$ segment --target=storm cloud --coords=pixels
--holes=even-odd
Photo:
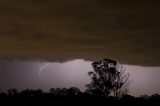
[[[104,58],[113,58],[119,61],[124,64],[147,65],[160,65],[160,19],[160,13],[159,15],[160,7],[160,2],[156,1],[144,0],[13,0],[1,0],[0,3],[0,58],[15,59],[37,59],[58,61],[71,60],[69,59],[82,58],[88,60],[92,60]]]

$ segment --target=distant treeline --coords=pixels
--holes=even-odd
[[[44,92],[44,91],[40,89],[34,90],[28,89],[21,91],[16,90],[18,89],[10,89],[6,92],[0,92],[0,103],[6,105],[19,105],[23,106],[34,105],[39,105],[39,106],[43,105],[48,106],[58,104],[66,105],[69,104],[77,105],[82,104],[80,105],[89,104],[103,104],[122,105],[136,105],[140,104],[141,105],[156,104],[160,104],[160,96],[159,94],[155,94],[150,96],[146,95],[141,95],[143,96],[135,97],[127,94],[120,96],[122,97],[118,99],[113,96],[107,96],[109,97],[103,96],[98,96],[97,93],[95,97],[95,94],[88,93],[87,91],[83,92],[80,91],[79,88],[73,87],[69,88],[61,88],[63,89],[57,88],[51,88],[49,92]]]

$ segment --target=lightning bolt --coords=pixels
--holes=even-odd
[[[50,65],[52,64],[50,63],[48,63],[46,64],[39,69],[38,73],[41,78],[41,72],[45,70],[45,68],[46,68]]]

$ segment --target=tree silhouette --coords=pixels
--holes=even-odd
[[[18,92],[18,90],[16,89],[10,89],[6,92],[8,92],[8,96],[15,96]]]
[[[58,88],[54,89],[56,88],[51,88],[50,91],[49,91],[52,96],[79,96],[81,93],[80,89],[75,87],[72,87],[68,89],[66,88],[61,88],[63,89]]]
[[[75,87],[72,87],[68,89],[68,96],[76,96],[80,94],[80,89]]]
[[[114,70],[118,71],[117,72],[115,76],[115,79],[113,81],[113,87],[112,92],[113,90],[114,97],[119,98],[123,95],[127,93],[128,91],[128,87],[129,83],[128,78],[129,78],[129,74],[125,74],[125,70],[122,65],[118,64],[120,65],[117,65],[117,66]]]
[[[21,91],[20,95],[23,96],[33,96],[32,91],[33,90],[27,89],[22,91]]]
[[[0,97],[8,96],[7,95],[6,93],[1,91],[1,88],[0,90]]]
[[[72,104],[78,105],[76,104],[85,105],[93,105],[97,104],[99,105],[103,104],[110,105],[117,105],[115,106],[122,105],[155,105],[160,105],[160,95],[158,94],[154,94],[150,96],[144,95],[143,95],[139,97],[135,97],[131,95],[127,94],[123,94],[120,99],[114,99],[116,98],[112,96],[108,96],[106,99],[106,96],[100,96],[102,97],[93,96],[99,94],[94,93],[94,95],[92,95],[89,94],[89,92],[82,92],[77,88],[76,87],[72,87],[70,88],[53,88],[49,91],[51,92],[43,92],[42,90],[38,89],[37,90],[27,89],[20,92],[18,92],[18,90],[13,89],[9,89],[8,92],[4,92],[0,91],[0,94],[1,100],[0,104],[11,105],[21,106],[24,105],[26,106],[31,105],[36,105],[40,106],[47,105],[45,106],[51,105],[55,105],[59,104],[66,105],[74,105]],[[87,90],[89,91],[89,89]]]
[[[63,96],[67,96],[68,93],[67,92],[68,89],[66,88],[62,88],[61,91],[60,95]]]
[[[50,94],[55,96],[56,94],[56,89],[55,88],[51,88],[49,91]]]
[[[121,96],[123,94],[127,92],[128,78],[129,75],[124,73],[122,66],[117,63],[116,61],[109,59],[104,59],[104,60],[97,62],[93,62],[92,64],[94,71],[92,71],[88,73],[91,78],[91,83],[85,86],[87,86],[88,87],[87,92],[89,92],[93,95],[98,96],[108,96],[112,93],[117,98]]]

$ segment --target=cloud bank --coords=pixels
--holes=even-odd
[[[0,58],[15,59],[38,59],[58,61],[62,61],[77,58],[81,58],[89,60],[94,60],[104,58],[113,58],[118,60],[124,64],[149,65],[160,65],[160,30],[160,17],[159,10],[160,12],[159,1],[140,0],[142,1],[134,0],[114,0],[110,1],[104,0],[13,0],[1,0],[0,3]]]

